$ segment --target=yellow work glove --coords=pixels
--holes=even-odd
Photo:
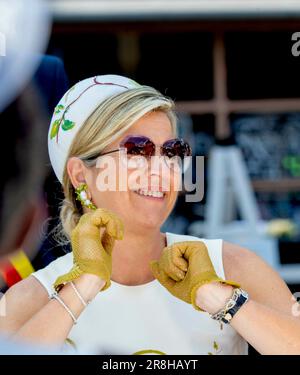
[[[58,291],[64,284],[77,278],[84,273],[94,274],[107,282],[102,290],[107,289],[111,284],[110,280],[112,269],[112,252],[115,240],[122,240],[124,229],[121,219],[115,214],[105,209],[99,208],[92,212],[82,215],[77,225],[71,233],[71,243],[73,254],[73,267],[69,272],[57,278],[54,284],[55,291]],[[101,229],[103,233],[101,235]]]
[[[159,261],[151,261],[150,266],[153,274],[158,281],[172,294],[176,297],[192,305],[196,310],[205,311],[196,305],[196,293],[199,287],[207,283],[216,281],[228,284],[237,287],[241,286],[235,282],[222,280],[216,273],[212,263],[210,259],[206,245],[201,241],[186,241],[184,242],[179,242],[164,248]]]

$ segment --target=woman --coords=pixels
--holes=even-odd
[[[55,345],[70,342],[80,351],[99,352],[102,347],[126,354],[140,353],[193,354],[247,354],[248,342],[261,353],[300,353],[300,322],[292,313],[295,303],[288,288],[275,271],[249,250],[218,240],[209,240],[169,233],[161,233],[160,228],[171,212],[177,197],[182,160],[190,156],[190,147],[176,136],[176,122],[171,101],[152,88],[140,85],[124,77],[108,75],[90,78],[78,83],[65,94],[55,109],[49,132],[49,150],[51,162],[57,177],[63,183],[65,198],[61,212],[61,220],[65,234],[70,238],[73,252],[58,259],[9,290],[7,296],[8,314],[2,325],[16,337]],[[125,189],[119,188],[123,173],[127,173]],[[164,162],[152,164],[151,156]]]

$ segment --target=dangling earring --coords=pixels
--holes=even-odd
[[[83,206],[93,210],[97,209],[97,208],[89,198],[88,200],[87,191],[87,184],[83,183],[75,189],[76,196],[76,200],[79,200]]]

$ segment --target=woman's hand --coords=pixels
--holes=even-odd
[[[184,301],[193,305],[196,310],[206,311],[198,306],[199,300],[197,297],[197,292],[200,287],[211,282],[220,282],[238,287],[241,286],[235,282],[222,280],[216,273],[209,256],[207,248],[202,241],[187,241],[174,244],[163,249],[163,251],[159,261],[152,261],[150,266],[153,274],[164,287],[172,294],[176,297]]]
[[[105,209],[100,208],[92,212],[82,215],[77,225],[71,235],[71,242],[73,253],[73,268],[67,273],[57,278],[54,284],[55,289],[58,291],[63,284],[76,279],[84,273],[95,275],[106,282],[102,290],[107,289],[111,284],[110,280],[112,269],[112,252],[115,240],[122,240],[124,229],[121,219],[114,213]],[[101,235],[101,229],[103,229],[103,233]]]
[[[233,291],[233,286],[218,282],[212,282],[207,284],[202,285],[201,287],[197,289],[196,294],[195,301],[197,306],[201,306],[201,308],[210,314],[214,314],[224,308],[228,300],[232,297]]]

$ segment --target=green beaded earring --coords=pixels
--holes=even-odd
[[[87,184],[83,183],[75,189],[76,196],[76,200],[79,200],[83,206],[93,210],[98,209],[88,197],[87,194]]]

